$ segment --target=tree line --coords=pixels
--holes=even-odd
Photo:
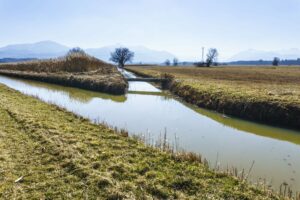
[[[119,68],[124,68],[125,64],[132,61],[134,57],[134,52],[131,51],[127,48],[119,47],[121,48],[116,48],[114,52],[111,53],[110,60],[111,61],[117,64]],[[219,54],[217,49],[215,48],[210,48],[206,56],[206,62],[198,62],[194,63],[196,66],[201,67],[209,67],[213,65],[217,65],[217,61],[218,57]],[[179,62],[180,61],[176,58],[174,58],[172,64],[174,66],[178,66]],[[171,65],[171,61],[168,59],[163,63],[167,66],[169,66]]]
[[[115,49],[114,52],[111,53],[110,60],[118,65],[119,68],[124,68],[125,64],[129,62],[132,62],[133,59],[135,54],[127,48],[120,47]],[[219,54],[217,49],[215,48],[210,48],[207,53],[206,56],[206,61],[196,62],[193,64],[198,67],[209,67],[213,65],[218,65],[217,59],[218,59]],[[173,65],[174,66],[178,66],[179,62],[180,61],[176,58],[175,57],[172,61],[172,62],[168,59],[163,63],[167,66]],[[70,54],[74,53],[81,54],[85,54],[84,50],[80,48],[77,47],[72,49],[67,53]],[[275,66],[279,66],[280,62],[281,62],[280,58],[276,57],[273,58],[272,65]]]

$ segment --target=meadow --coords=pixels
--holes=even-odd
[[[0,64],[0,74],[15,77],[40,81],[81,88],[90,90],[110,93],[115,94],[123,94],[126,92],[128,85],[123,77],[115,67],[96,58],[90,56],[84,53],[70,53],[63,57],[55,59],[39,60],[15,63],[6,63]]]
[[[222,113],[256,121],[293,128],[300,129],[300,67],[227,67],[212,67],[208,68],[186,67],[176,67],[154,66],[150,67],[132,66],[128,66],[127,69],[143,76],[159,77],[164,76],[172,79],[169,89],[175,94],[181,97],[188,102],[196,105],[218,111]]]

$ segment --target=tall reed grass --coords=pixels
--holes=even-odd
[[[70,51],[66,56],[55,59],[37,60],[25,62],[0,64],[0,74],[20,78],[34,80],[79,88],[102,92],[105,92],[113,94],[123,94],[126,92],[128,85],[126,81],[120,73],[114,66],[89,55],[81,51],[73,52],[75,51]]]
[[[43,72],[56,73],[59,72],[84,72],[100,70],[103,73],[110,73],[114,72],[113,66],[94,57],[88,55],[88,54],[81,52],[69,52],[66,56],[54,59],[36,60],[23,62],[13,63],[5,63],[0,65],[0,69],[9,70],[20,71]]]

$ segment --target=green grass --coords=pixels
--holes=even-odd
[[[164,74],[168,74],[175,78],[170,88],[172,92],[191,103],[227,114],[245,118],[248,119],[258,121],[300,129],[300,67],[215,67],[207,68],[185,67],[146,67],[132,66],[127,68],[142,75],[158,77]]]
[[[227,175],[213,172],[199,162],[191,154],[188,159],[145,146],[142,142],[118,133],[103,125],[95,125],[84,119],[76,116],[55,106],[44,103],[32,97],[27,96],[1,85],[0,87],[0,199],[122,199],[245,199],[279,199],[260,190],[251,187],[245,183]]]

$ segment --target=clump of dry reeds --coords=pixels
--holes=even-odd
[[[85,52],[76,50],[77,51],[70,51],[66,56],[55,59],[39,60],[16,63],[6,63],[0,65],[0,74],[19,78],[28,79],[63,85],[96,91],[117,94],[125,94],[128,84],[123,77],[115,67],[98,59],[88,55]]]
[[[56,73],[59,72],[85,72],[92,71],[101,70],[102,73],[112,73],[113,66],[87,54],[83,52],[78,52],[70,51],[66,56],[54,59],[37,60],[15,63],[6,63],[0,65],[0,69],[5,70],[23,71],[40,72]]]

